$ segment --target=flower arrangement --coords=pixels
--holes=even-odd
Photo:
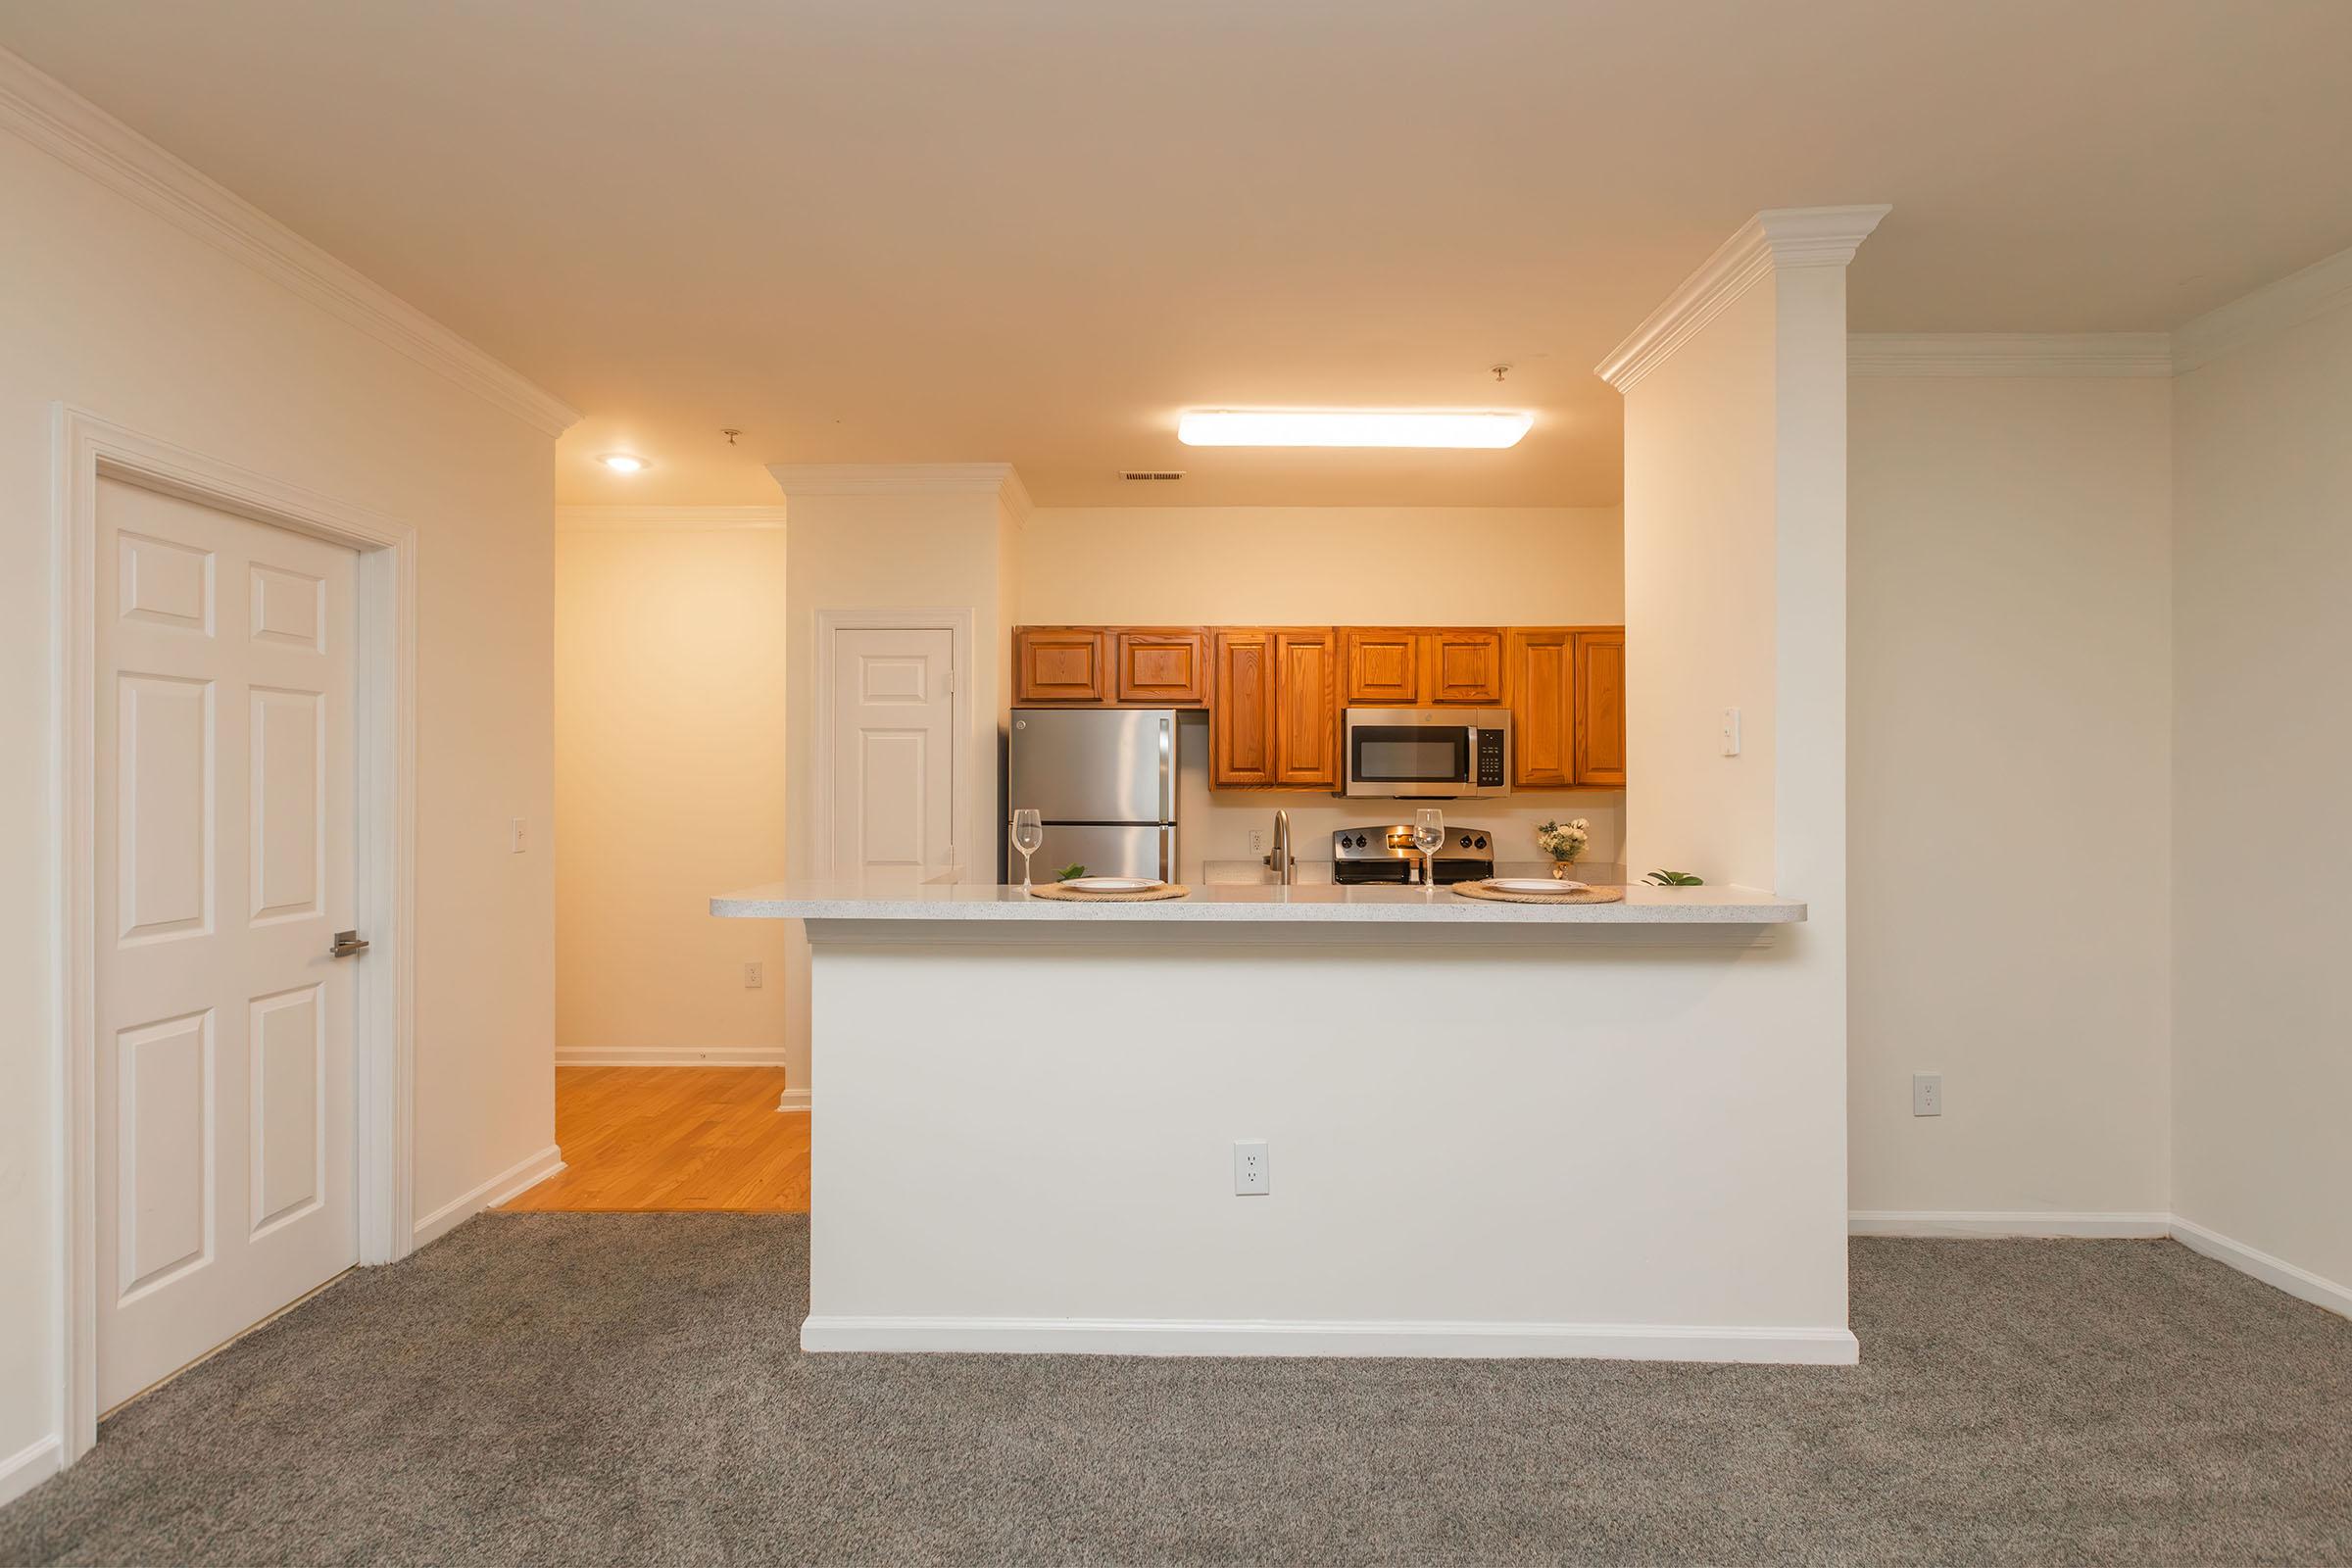
[[[1547,821],[1537,828],[1536,837],[1539,847],[1557,863],[1571,866],[1585,852],[1589,843],[1589,819],[1577,818],[1564,824],[1554,821]]]

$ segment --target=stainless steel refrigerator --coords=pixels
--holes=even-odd
[[[1049,882],[1070,863],[1082,863],[1090,874],[1150,876],[1173,882],[1178,876],[1178,726],[1176,710],[1017,709],[1011,710],[1008,740],[1005,852],[1006,880],[1018,882],[1022,861],[1010,843],[1010,812],[1031,808],[1042,813],[1043,843],[1032,860],[1036,880]]]

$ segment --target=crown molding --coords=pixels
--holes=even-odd
[[[495,359],[7,50],[0,48],[0,126],[113,191],[257,270],[353,327],[467,389],[552,437],[579,420],[579,413]]]
[[[555,508],[555,525],[558,532],[688,531],[776,530],[786,526],[786,508],[779,506],[717,506],[561,505]]]
[[[1780,270],[1849,265],[1860,244],[1891,209],[1886,204],[1767,210],[1749,219],[1595,368],[1595,373],[1622,392],[1628,392],[1763,276]]]
[[[2174,373],[2185,373],[2269,336],[2352,304],[2352,249],[2346,249],[2185,322],[2172,333]]]
[[[965,463],[961,464],[768,465],[768,470],[787,496],[891,496],[959,494],[997,495],[1016,514],[1025,516],[1034,507],[1018,474],[1009,463]]]
[[[2173,372],[2173,344],[2169,333],[1909,333],[1854,334],[1848,336],[1848,373],[1855,377],[2169,377]]]

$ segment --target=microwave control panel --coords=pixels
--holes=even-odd
[[[1481,728],[1477,731],[1476,785],[1482,788],[1504,786],[1504,730]]]

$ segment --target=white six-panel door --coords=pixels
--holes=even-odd
[[[841,629],[834,631],[831,758],[831,873],[837,877],[938,872],[954,864],[954,633],[944,628]]]
[[[99,483],[95,803],[98,1406],[106,1409],[239,1333],[356,1261],[352,963],[328,956],[331,933],[355,924],[354,745],[356,557],[353,551],[115,480]]]

